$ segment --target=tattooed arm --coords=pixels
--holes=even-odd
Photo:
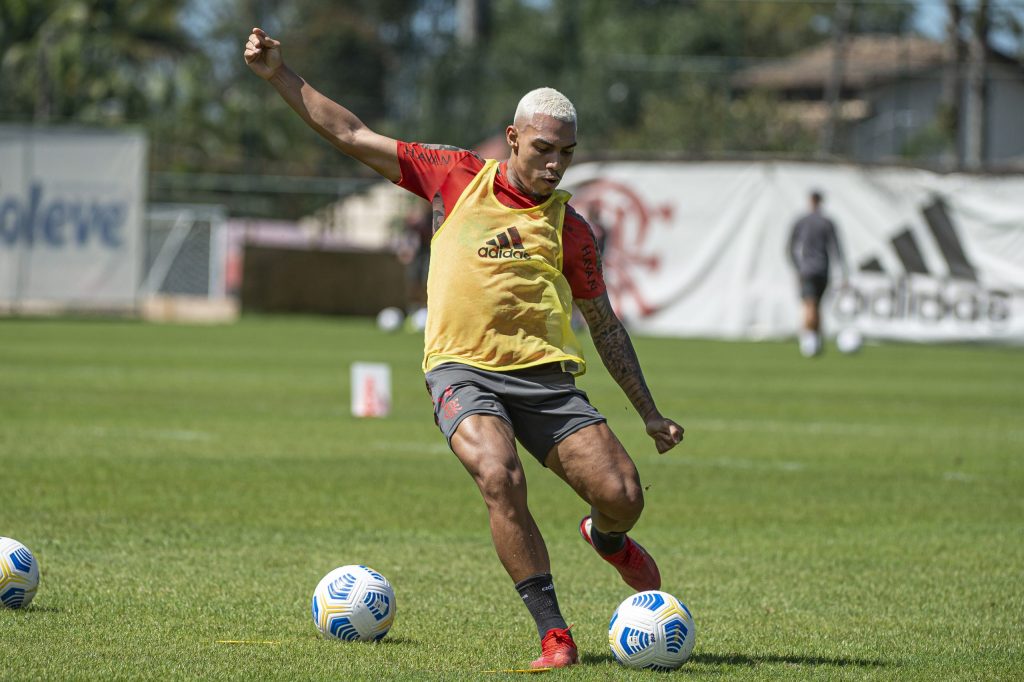
[[[606,368],[625,393],[645,423],[647,433],[654,439],[659,453],[666,452],[682,440],[684,429],[673,421],[662,416],[658,410],[644,379],[635,350],[628,334],[613,310],[606,294],[590,299],[577,299],[575,303],[588,323],[593,341]]]

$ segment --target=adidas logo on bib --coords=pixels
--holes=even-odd
[[[516,227],[509,227],[508,229],[500,233],[493,239],[487,240],[484,245],[478,251],[478,255],[482,258],[501,259],[512,258],[525,260],[530,258],[524,247],[521,237]]]

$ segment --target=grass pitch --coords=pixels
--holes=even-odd
[[[538,652],[535,628],[493,553],[479,494],[436,430],[418,366],[421,340],[414,334],[380,334],[370,322],[258,317],[221,328],[96,321],[2,321],[0,327],[0,533],[25,543],[41,562],[42,580],[36,600],[24,611],[0,611],[0,678],[60,678],[446,680],[510,678],[483,670],[524,667]],[[699,629],[694,655],[677,674],[699,679],[1009,679],[1024,675],[1024,353],[1014,349],[886,345],[847,358],[832,351],[812,362],[799,358],[794,344],[756,344],[638,338],[634,340],[660,409],[687,427],[685,445],[659,457],[624,397],[590,351],[591,372],[579,381],[634,456],[648,489],[647,510],[635,534],[658,559],[667,589],[689,604]],[[565,485],[525,456],[533,510],[549,544],[560,601],[581,649],[582,665],[547,676],[580,680],[661,679],[658,674],[627,670],[614,663],[606,642],[607,619],[629,590],[577,535],[576,524],[587,509]],[[388,638],[374,646],[320,640],[309,616],[310,592],[327,571],[347,563],[366,563],[390,578],[397,592],[398,618]],[[395,391],[392,417],[360,421],[349,416],[348,367],[354,360],[392,363]]]

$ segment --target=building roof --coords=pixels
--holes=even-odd
[[[896,78],[915,74],[941,66],[944,60],[942,43],[918,36],[872,35],[855,35],[847,38],[843,78],[843,88],[860,89]],[[756,88],[772,90],[798,90],[823,88],[830,78],[833,62],[833,51],[831,41],[827,41],[786,58],[741,70],[732,79],[733,86],[744,88]]]

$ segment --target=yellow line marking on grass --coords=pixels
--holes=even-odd
[[[550,672],[554,668],[547,667],[542,668],[526,669],[514,669],[492,670],[487,670],[481,672],[485,673],[518,673],[529,674]]]
[[[216,640],[216,643],[221,644],[279,644],[279,641],[269,640]]]

